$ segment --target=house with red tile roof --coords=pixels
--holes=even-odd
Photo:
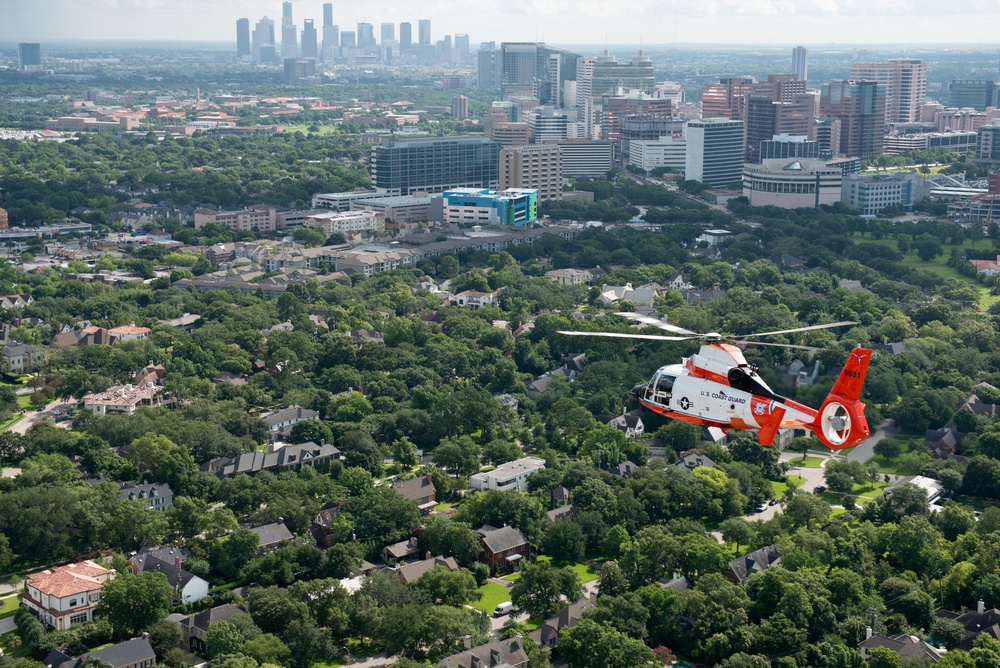
[[[44,624],[60,631],[68,629],[71,625],[90,622],[93,618],[93,611],[99,604],[104,583],[114,578],[114,571],[102,567],[91,560],[87,560],[31,574],[26,579],[22,602],[35,613]]]

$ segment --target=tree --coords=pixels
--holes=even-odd
[[[655,660],[654,652],[642,642],[634,639],[617,630],[603,625],[591,619],[584,619],[574,626],[562,630],[559,637],[558,646],[559,653],[573,668],[633,668],[641,666],[651,666]]]
[[[257,661],[260,665],[269,664],[279,666],[288,665],[291,659],[291,650],[282,640],[275,635],[269,633],[261,634],[254,638],[247,640],[243,648],[243,652]]]
[[[899,655],[888,648],[880,647],[876,647],[869,650],[869,656],[867,664],[869,668],[901,668],[902,664]]]
[[[477,584],[474,576],[466,569],[459,569],[454,571],[442,566],[435,566],[434,568],[420,576],[413,586],[414,588],[427,593],[431,600],[443,605],[460,606],[472,601],[477,600],[483,596],[477,589]]]
[[[468,436],[459,436],[461,437],[443,439],[433,453],[433,463],[452,473],[455,476],[464,475],[468,476],[478,472],[480,468],[480,447]]]
[[[134,575],[127,572],[123,572],[104,584],[101,604],[117,637],[134,637],[142,630],[166,616],[169,612],[173,591],[165,575],[157,572],[147,572]]]
[[[583,532],[579,524],[570,520],[560,520],[551,524],[546,531],[542,544],[543,550],[557,560],[576,561],[584,556],[586,546]]]
[[[628,590],[628,583],[617,561],[613,560],[609,560],[603,564],[599,578],[598,586],[598,590],[601,596],[618,596]]]
[[[755,437],[743,435],[739,437],[729,444],[728,449],[734,461],[744,462],[758,467],[768,480],[780,480],[785,472],[779,460],[781,454],[776,448],[762,447]]]
[[[259,545],[259,536],[254,532],[244,528],[240,528],[227,536],[216,540],[212,550],[212,562],[215,568],[221,572],[230,575],[237,573],[255,554]]]
[[[479,540],[479,536],[468,524],[457,522],[443,516],[431,516],[425,523],[421,539],[426,550],[436,556],[452,556],[462,564],[467,565],[473,563],[482,550]]]
[[[151,433],[135,440],[128,446],[126,457],[141,471],[149,471],[156,481],[169,483],[175,491],[183,489],[189,478],[197,472],[197,467],[190,453],[163,435]]]
[[[965,631],[964,627],[961,623],[954,620],[935,616],[931,623],[929,631],[936,641],[944,645],[947,649],[952,649],[965,638]]]
[[[244,654],[245,640],[239,629],[231,623],[224,621],[212,623],[207,634],[206,646],[207,658],[212,659],[225,655]]]
[[[735,543],[736,547],[736,552],[739,553],[741,544],[746,545],[752,542],[756,538],[756,533],[747,521],[742,518],[731,518],[722,522],[719,526],[719,530],[722,535],[726,543]]]
[[[511,600],[515,607],[526,612],[532,617],[549,618],[562,606],[560,597],[564,596],[571,602],[578,600],[583,593],[582,584],[578,575],[571,567],[558,568],[548,563],[536,563],[527,563],[522,570],[520,579],[511,590]]]
[[[179,647],[182,641],[183,635],[180,626],[175,622],[165,620],[161,620],[152,625],[148,630],[150,643],[157,655],[162,657],[168,650]]]

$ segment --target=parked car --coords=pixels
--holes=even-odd
[[[823,493],[827,491],[827,487],[820,485],[814,488],[814,494],[819,494]]]
[[[768,503],[769,506],[773,506],[777,504],[778,503],[778,499],[776,498],[772,498]]]
[[[513,609],[513,603],[508,601],[509,602],[503,602],[497,605],[493,613],[493,617],[499,617],[507,615],[511,613]]]
[[[756,507],[756,512],[761,512],[767,509],[768,505],[764,502],[760,502]]]

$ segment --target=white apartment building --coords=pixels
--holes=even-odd
[[[633,140],[629,142],[629,163],[648,172],[658,168],[669,168],[682,172],[685,168],[687,144],[683,138],[677,138],[670,136],[663,136],[656,140]]]
[[[470,477],[470,487],[476,491],[495,490],[515,490],[521,492],[526,490],[526,481],[528,477],[545,468],[544,460],[536,457],[525,457],[499,466],[492,471],[478,473]]]
[[[335,233],[352,234],[358,232],[365,232],[382,233],[385,229],[385,214],[369,210],[361,210],[359,211],[334,211],[315,214],[306,217],[303,222],[304,226],[317,228],[323,230],[328,237]]]

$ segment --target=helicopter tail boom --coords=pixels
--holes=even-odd
[[[842,449],[855,446],[867,438],[870,432],[864,413],[865,404],[860,401],[860,396],[872,355],[872,350],[856,348],[851,352],[847,361],[832,389],[818,412],[812,427],[820,440],[830,449]]]

